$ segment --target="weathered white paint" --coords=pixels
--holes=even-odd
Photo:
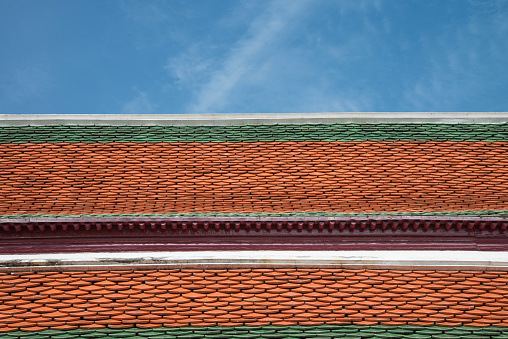
[[[200,126],[255,125],[288,124],[352,123],[434,123],[467,124],[475,123],[488,124],[508,123],[508,112],[338,112],[336,113],[273,113],[209,114],[6,114],[0,115],[0,126],[24,126],[31,125],[35,126],[50,125],[103,125],[120,126],[124,125],[133,126],[148,125]]]
[[[384,268],[436,269],[473,269],[477,270],[508,269],[508,252],[454,251],[197,251],[195,252],[132,252],[110,253],[76,253],[54,254],[0,255],[0,270],[28,270],[53,269],[61,267],[73,269],[100,269],[134,267],[162,268],[167,267],[253,267],[309,267]]]

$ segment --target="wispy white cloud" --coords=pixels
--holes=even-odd
[[[338,1],[333,2],[306,0],[271,0],[261,2],[239,1],[235,7],[228,7],[229,11],[208,23],[211,33],[196,35],[190,27],[178,30],[180,38],[169,32],[167,39],[178,40],[179,48],[171,49],[166,63],[163,68],[171,78],[158,88],[155,84],[149,91],[145,88],[123,107],[123,112],[146,112],[156,109],[166,113],[173,112],[199,113],[216,112],[302,112],[370,110],[375,104],[375,97],[366,86],[351,86],[351,66],[370,53],[376,54],[374,46],[380,30],[369,19],[372,13],[383,11],[382,2],[377,0]],[[138,11],[136,2],[126,1],[127,16],[132,20],[142,23],[153,17],[161,30],[169,29],[166,23],[175,19],[163,12],[169,10],[157,1],[147,8]],[[316,21],[316,17],[324,17],[324,22]],[[351,15],[360,19],[352,22]],[[351,29],[351,25],[359,29]],[[158,105],[154,105],[155,98]]]
[[[193,113],[220,112],[307,112],[370,110],[374,105],[374,96],[363,87],[352,88],[348,79],[349,65],[356,60],[365,56],[366,50],[370,50],[378,36],[379,30],[371,25],[367,18],[372,13],[382,11],[382,3],[378,1],[343,1],[331,3],[308,0],[273,0],[266,8],[251,21],[246,33],[230,49],[222,63],[206,58],[206,53],[201,53],[199,58],[186,55],[169,64],[168,70],[182,83],[188,79],[187,85],[193,89],[196,98],[184,111]],[[347,21],[351,15],[356,15],[363,20],[360,31],[336,31],[337,27],[342,27],[340,21]],[[320,22],[319,27],[325,30],[322,34],[314,29],[313,21],[317,15],[336,13],[336,15],[325,16],[328,22]],[[330,34],[343,36],[340,42],[329,40]],[[332,70],[326,68],[327,63],[334,66]]]
[[[146,114],[157,113],[157,108],[158,106],[151,101],[146,92],[138,92],[132,100],[123,105],[122,110],[122,114]]]
[[[165,70],[169,72],[179,86],[190,86],[192,87],[207,79],[207,77],[213,64],[212,60],[210,58],[206,58],[203,49],[198,46],[193,46],[186,52],[176,57],[171,58],[164,67]]]
[[[274,44],[284,30],[297,15],[303,11],[310,2],[310,0],[293,0],[290,2],[282,0],[278,0],[271,3],[264,13],[253,21],[248,31],[243,38],[239,40],[231,50],[222,68],[212,74],[211,78],[200,90],[195,104],[190,105],[189,112],[214,112],[221,111],[227,103],[230,95],[232,91],[246,74],[254,71],[253,68],[266,53],[266,49]]]

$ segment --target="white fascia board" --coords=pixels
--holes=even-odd
[[[6,114],[0,115],[0,126],[29,126],[62,125],[137,126],[215,126],[293,124],[316,124],[349,123],[367,124],[382,123],[426,123],[459,124],[500,124],[508,122],[508,112],[339,112],[335,113],[268,113],[214,114]]]
[[[52,270],[62,268],[73,270],[80,269],[103,269],[150,268],[155,269],[189,267],[212,268],[271,267],[360,268],[385,269],[411,269],[456,270],[460,269],[473,270],[508,270],[508,252],[456,251],[192,251],[188,252],[128,252],[106,253],[71,253],[49,254],[0,255],[0,271],[45,270]]]

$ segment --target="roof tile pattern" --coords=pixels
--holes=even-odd
[[[29,332],[19,331],[0,334],[0,339],[57,339],[91,338],[162,339],[221,339],[225,338],[232,339],[258,338],[262,339],[283,338],[287,339],[308,338],[322,339],[339,338],[391,338],[396,339],[410,338],[433,339],[479,339],[503,339],[507,338],[506,329],[499,327],[464,327],[420,326],[388,326],[322,325],[320,326],[253,326],[231,327],[196,327],[174,328],[169,327],[151,328],[110,328],[88,329],[58,330],[48,330],[36,332]]]
[[[320,325],[399,326],[407,325],[430,326],[463,326],[476,327],[493,326],[508,327],[508,273],[504,271],[468,271],[410,270],[269,268],[263,269],[198,269],[95,271],[74,272],[70,271],[5,273],[0,274],[0,331],[28,331],[115,328],[148,328],[196,326],[203,327],[226,326],[316,326]]]
[[[1,168],[0,173],[0,215],[6,216],[46,214],[69,215],[200,213],[287,213],[306,212],[375,213],[508,210],[508,142],[434,141],[278,141],[274,142],[177,142],[39,143],[0,143]]]
[[[0,217],[17,218],[28,216],[151,216],[272,215],[297,216],[306,215],[381,214],[508,215],[508,125],[384,124],[323,124],[316,125],[188,126],[48,126],[0,127]],[[77,272],[63,270],[0,273],[0,338],[303,338],[411,337],[416,338],[506,338],[508,329],[508,273],[504,271],[450,271],[438,270],[259,268],[197,269],[145,270],[133,269]],[[79,236],[80,227],[91,229],[90,223],[67,225],[50,222],[47,227],[28,218],[28,230],[53,232],[71,229]],[[4,237],[25,229],[23,225],[4,223]],[[450,221],[437,224],[461,232],[462,223]],[[206,217],[202,224],[195,222],[190,227],[207,229],[211,227]],[[405,232],[409,223],[395,224],[393,231]],[[107,225],[105,229],[125,227],[121,222]],[[504,232],[504,223],[496,219],[495,224]],[[144,230],[146,219],[135,226]],[[150,224],[150,229],[157,233],[156,224]],[[103,223],[96,223],[97,232]]]
[[[304,141],[421,141],[504,141],[508,140],[508,124],[406,124],[397,123],[375,124],[339,124],[300,124],[213,126],[73,126],[69,125],[41,126],[20,126],[0,127],[0,143],[21,143],[34,142],[38,143],[71,142],[176,142],[241,142]]]

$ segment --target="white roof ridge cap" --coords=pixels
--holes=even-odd
[[[109,125],[113,126],[128,125],[134,126],[139,125],[171,125],[188,126],[241,125],[250,124],[254,125],[289,124],[320,124],[343,123],[373,124],[378,123],[432,123],[465,124],[493,124],[508,123],[508,112],[330,112],[328,113],[225,113],[189,114],[4,114],[0,115],[0,126],[59,125]]]

